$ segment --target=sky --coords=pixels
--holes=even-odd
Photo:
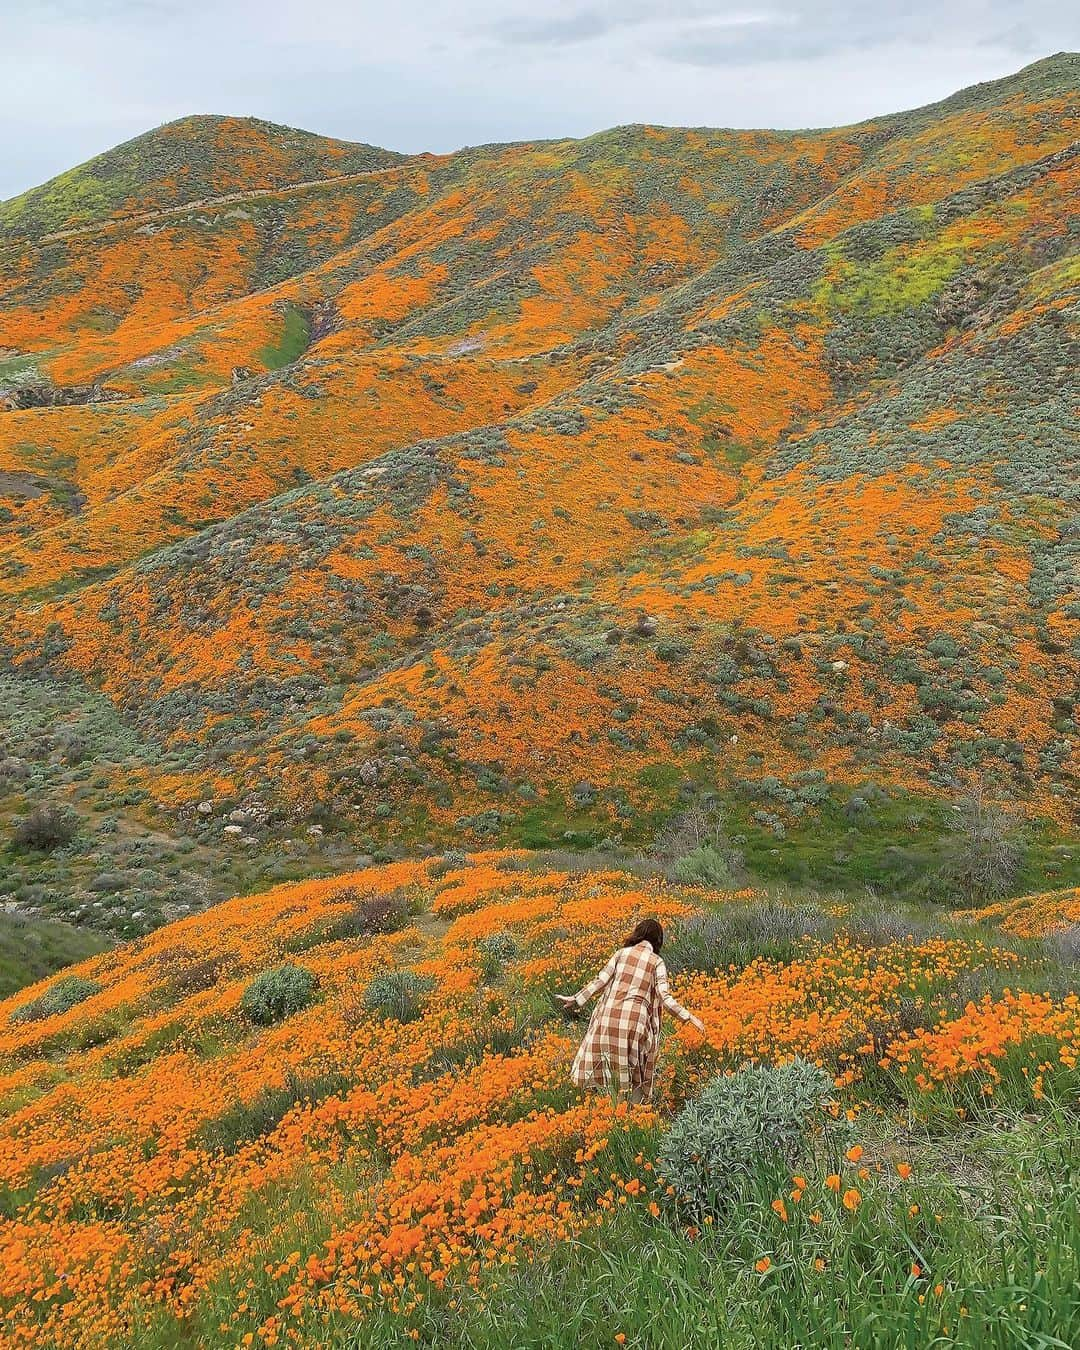
[[[145,130],[188,113],[250,115],[398,150],[440,152],[486,142],[582,135],[632,121],[676,125],[803,127],[841,124],[930,102],[972,83],[1000,77],[1053,52],[1080,48],[1080,6],[1067,0],[728,0],[262,0],[0,0],[0,199],[6,198]]]

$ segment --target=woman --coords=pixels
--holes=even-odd
[[[660,1038],[660,1025],[663,1008],[704,1032],[704,1025],[677,1002],[670,993],[666,967],[659,955],[663,942],[663,929],[654,918],[640,921],[624,943],[595,978],[574,995],[557,995],[564,1008],[581,1007],[601,989],[605,992],[593,1012],[589,1026],[573,1063],[572,1078],[577,1087],[613,1089],[632,1102],[650,1101]]]

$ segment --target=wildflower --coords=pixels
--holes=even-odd
[[[764,1275],[771,1267],[771,1260],[768,1256],[764,1256],[755,1263],[755,1270],[760,1274]]]
[[[860,1192],[854,1188],[850,1188],[844,1191],[842,1202],[845,1208],[852,1212],[859,1206],[861,1199]]]
[[[772,1201],[771,1206],[774,1212],[778,1215],[782,1222],[788,1222],[788,1212],[782,1199],[778,1198]]]
[[[906,1180],[910,1177],[912,1169],[911,1164],[904,1162],[896,1163],[896,1171],[901,1179]]]
[[[848,1161],[854,1164],[859,1162],[863,1155],[864,1150],[861,1145],[856,1144],[849,1149],[845,1155]]]
[[[826,1187],[835,1193],[839,1192],[841,1184],[841,1177],[835,1173],[827,1176],[825,1181]]]

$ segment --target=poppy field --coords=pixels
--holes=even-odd
[[[904,914],[829,897],[706,891],[623,869],[551,872],[539,856],[507,851],[392,864],[227,902],[78,965],[2,1005],[0,1301],[5,1345],[52,1346],[684,1345],[687,1327],[710,1328],[720,1344],[980,1344],[1068,1344],[1080,1327],[1080,1224],[1076,1186],[1080,1011],[1066,921],[1021,938],[968,914]],[[708,1082],[747,1063],[782,1064],[799,1057],[824,1068],[829,1088],[820,1123],[794,1169],[762,1168],[743,1178],[722,1210],[690,1214],[663,1176],[663,1141],[673,1119]],[[567,1072],[581,1027],[558,1012],[552,995],[583,984],[642,912],[662,919],[674,993],[703,1018],[706,1034],[669,1024],[654,1103],[636,1108],[570,1089]],[[282,969],[307,972],[301,987],[282,978]],[[1028,930],[1049,907],[1035,896]]]

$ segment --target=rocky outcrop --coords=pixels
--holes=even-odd
[[[111,402],[125,398],[123,391],[96,383],[80,385],[64,387],[47,384],[24,385],[0,392],[0,406],[9,411],[48,407],[60,407]]]

